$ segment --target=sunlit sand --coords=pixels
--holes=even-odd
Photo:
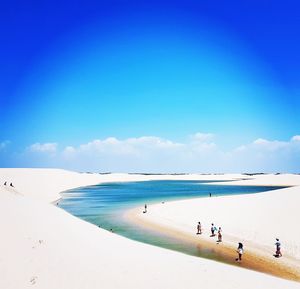
[[[241,241],[246,245],[243,260],[238,267],[206,259],[194,257],[133,241],[101,229],[77,218],[56,207],[55,203],[60,197],[59,192],[73,188],[111,181],[140,181],[156,179],[218,179],[231,180],[246,178],[241,175],[210,175],[154,176],[119,174],[104,175],[94,174],[83,174],[61,170],[49,169],[0,169],[1,184],[0,191],[0,205],[1,247],[0,268],[1,272],[0,287],[8,289],[25,288],[97,288],[198,288],[203,285],[207,288],[300,288],[299,283],[272,276],[271,274],[292,280],[298,280],[298,268],[300,236],[297,232],[299,193],[300,176],[290,175],[247,177],[254,180],[235,182],[239,184],[291,185],[296,187],[253,195],[205,198],[159,204],[148,207],[148,214],[141,214],[143,208],[138,208],[134,217],[140,225],[166,230],[198,242],[200,246],[214,247],[230,257],[235,257],[236,242]],[[218,245],[209,236],[209,225],[212,221],[223,228],[223,243]],[[282,243],[283,258],[273,258],[275,237],[279,237]],[[196,225],[198,220],[202,222],[204,230],[202,236],[196,236]],[[4,186],[3,181],[12,182],[14,187]],[[278,267],[286,271],[281,275],[276,273]],[[265,274],[240,267],[245,267],[269,273]],[[274,267],[274,273],[270,268]]]

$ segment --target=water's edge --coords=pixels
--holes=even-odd
[[[143,208],[145,203],[149,204],[170,201],[204,197],[209,197],[210,193],[213,197],[225,195],[230,195],[259,193],[282,188],[277,186],[242,186],[220,185],[215,181],[147,181],[145,182],[113,183],[105,183],[94,186],[83,187],[62,192],[59,206],[74,215],[82,219],[109,231],[112,231],[133,240],[181,252],[190,255],[207,258],[227,263],[227,261],[206,250],[200,250],[196,244],[182,239],[175,238],[169,235],[138,225],[124,217],[127,211],[137,207]]]

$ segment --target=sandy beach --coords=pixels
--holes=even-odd
[[[170,202],[150,206],[147,214],[142,214],[142,207],[128,213],[134,221],[143,226],[149,226],[155,230],[169,230],[170,234],[180,234],[185,238],[198,238],[202,245],[215,246],[234,250],[237,240],[242,240],[246,249],[243,264],[250,263],[250,259],[261,256],[262,268],[274,264],[291,275],[281,277],[297,280],[300,255],[300,235],[297,231],[299,194],[300,175],[264,175],[260,176],[230,175],[142,175],[112,174],[106,175],[79,173],[53,169],[0,169],[0,212],[1,242],[0,268],[1,272],[0,288],[12,289],[23,288],[132,288],[198,288],[203,285],[207,288],[300,288],[300,283],[291,281],[250,270],[205,259],[194,257],[133,241],[101,229],[79,219],[52,204],[60,198],[60,192],[73,188],[106,182],[141,181],[162,179],[236,180],[232,184],[245,185],[265,185],[294,186],[289,188],[259,194],[243,196],[217,197]],[[217,245],[208,235],[211,221],[223,228],[224,244]],[[283,245],[283,257],[279,259],[273,257],[275,237],[279,237]],[[202,222],[204,229],[203,235],[197,237],[195,228],[198,221]],[[13,183],[14,187],[4,186],[5,181]]]
[[[203,247],[212,251],[224,262],[235,263],[235,250],[237,242],[242,242],[246,247],[247,252],[242,263],[237,265],[250,269],[256,270],[284,278],[293,280],[300,281],[300,235],[297,231],[297,221],[300,216],[297,206],[300,191],[299,186],[300,176],[294,175],[263,175],[259,175],[252,179],[222,183],[228,185],[269,185],[296,186],[258,194],[235,196],[227,196],[168,202],[151,206],[146,214],[141,213],[141,208],[137,208],[128,212],[126,216],[131,221],[138,225],[147,227],[173,237],[189,241],[196,246]],[[274,244],[277,237],[284,240],[284,258],[274,258]],[[212,222],[218,227],[222,227],[223,243],[216,243],[217,237],[210,237],[210,228]],[[195,235],[198,220],[202,223],[203,231],[202,235]]]

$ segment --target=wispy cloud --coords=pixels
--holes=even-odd
[[[66,157],[71,156],[75,154],[90,154],[97,155],[106,154],[120,156],[120,155],[137,156],[141,155],[146,154],[152,151],[164,151],[169,150],[176,149],[183,146],[183,144],[177,143],[157,137],[149,136],[143,136],[145,137],[133,138],[129,138],[124,140],[120,140],[114,137],[110,137],[103,140],[94,140],[88,143],[83,144],[76,148],[71,146],[66,147],[63,152]]]
[[[196,133],[192,135],[190,135],[190,139],[195,142],[204,143],[206,143],[212,141],[214,138],[214,134],[210,133],[203,133],[197,132],[199,133]]]
[[[35,143],[31,145],[26,149],[31,152],[48,153],[55,153],[57,150],[57,143]]]
[[[281,171],[300,172],[300,138],[297,134],[287,141],[271,140],[260,138],[248,144],[240,146],[231,152],[231,157],[233,161],[239,161],[243,163],[244,169],[242,170],[250,169],[254,169],[258,171]]]
[[[296,135],[292,137],[291,140],[293,142],[300,142],[300,135]]]
[[[269,140],[262,138],[257,139],[250,143],[241,145],[231,150],[227,151],[222,150],[215,141],[215,135],[210,133],[197,133],[188,137],[185,142],[178,142],[154,136],[144,136],[135,138],[119,139],[115,137],[111,137],[104,139],[96,139],[78,146],[67,146],[61,150],[58,150],[58,143],[35,143],[27,148],[27,152],[30,152],[32,159],[41,162],[41,166],[46,166],[48,160],[52,166],[55,165],[61,167],[78,170],[111,171],[123,171],[128,172],[137,171],[160,172],[239,172],[248,171],[271,172],[279,171],[300,172],[300,135],[295,135],[289,141],[275,140]]]
[[[287,141],[269,140],[261,138],[256,140],[249,144],[242,145],[230,151],[224,151],[216,144],[214,134],[208,133],[197,133],[188,137],[187,142],[180,143],[152,136],[148,137],[133,138],[122,140],[115,138],[109,138],[102,140],[95,140],[86,144],[83,144],[78,147],[68,147],[64,149],[63,154],[64,158],[72,163],[72,160],[80,163],[91,164],[93,168],[106,168],[110,170],[115,170],[122,169],[126,171],[138,170],[161,171],[198,171],[211,172],[222,171],[226,172],[241,171],[300,171],[300,136],[296,135]]]
[[[5,140],[5,141],[0,142],[0,151],[5,149],[9,146],[10,142],[9,140]]]

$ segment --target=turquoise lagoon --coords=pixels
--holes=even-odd
[[[236,186],[220,184],[216,184],[216,182],[191,180],[187,181],[169,181],[164,181],[123,182],[111,183],[103,183],[98,185],[83,187],[66,191],[62,193],[62,198],[59,203],[59,206],[71,214],[100,227],[134,240],[196,256],[208,258],[226,262],[226,260],[219,259],[211,252],[199,248],[194,244],[189,243],[178,238],[171,237],[133,224],[123,217],[125,211],[135,207],[140,207],[143,211],[145,203],[151,211],[151,204],[176,200],[203,197],[209,197],[209,193],[214,197],[226,195],[245,194],[259,193],[272,190],[278,189],[283,187],[263,186]]]

